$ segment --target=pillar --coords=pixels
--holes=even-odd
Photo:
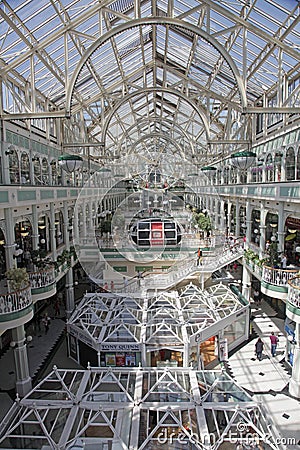
[[[23,398],[32,388],[32,382],[31,378],[29,374],[29,370],[27,352],[25,332],[24,325],[19,326],[19,327],[12,329],[12,339],[16,345],[13,350],[14,354],[14,358],[16,374],[16,390],[19,395]]]
[[[64,242],[67,250],[71,249],[70,248],[69,235],[69,223],[68,210],[68,206],[66,202],[64,202],[63,207],[63,230]]]
[[[279,202],[278,211],[278,252],[280,253],[284,252],[284,244],[285,234],[284,230],[285,224],[284,203],[284,202],[281,201]]]
[[[13,267],[16,265],[16,261],[14,259],[14,254],[16,245],[15,242],[14,223],[12,214],[12,210],[9,208],[4,208],[4,213],[6,232],[6,236],[4,248],[5,248],[6,268],[8,269]]]
[[[265,252],[266,240],[266,228],[268,228],[264,225],[260,225],[259,228],[260,232],[259,255],[260,258],[263,258]]]
[[[242,294],[248,302],[249,300],[250,302],[251,283],[251,274],[249,270],[246,266],[243,266],[242,283]]]
[[[75,307],[74,292],[73,275],[73,271],[71,267],[67,272],[66,277],[66,286],[65,284],[66,290],[66,318],[68,319],[73,311]]]
[[[38,218],[37,205],[32,205],[32,248],[33,250],[37,250],[39,246],[39,237],[38,222]]]
[[[246,203],[246,243],[245,248],[248,248],[251,241],[251,226],[252,222],[251,217],[251,212],[252,212],[250,203],[248,200]]]
[[[236,219],[235,228],[235,236],[238,237],[240,236],[240,204],[238,199],[237,198],[236,205],[236,214],[235,221]]]
[[[55,232],[56,234],[55,223],[55,217],[54,204],[50,202],[50,238],[52,253],[53,257],[53,261],[56,261],[57,257],[56,239]]]
[[[289,392],[293,397],[300,398],[300,323],[296,323],[295,332],[295,338],[296,344],[295,342],[293,361],[292,376],[289,383]]]

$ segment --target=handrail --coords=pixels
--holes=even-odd
[[[54,283],[56,278],[55,275],[55,270],[53,265],[52,267],[39,271],[34,272],[30,272],[28,273],[31,286],[31,288],[35,289],[36,288],[45,287],[50,285]]]
[[[278,286],[286,286],[288,282],[290,279],[295,277],[295,276],[299,271],[299,269],[278,269],[263,265],[262,277],[262,281],[264,281],[267,283],[272,284]]]
[[[287,301],[293,306],[300,309],[300,276],[296,276],[287,281],[289,286],[288,291],[288,296]]]
[[[28,286],[18,291],[11,292],[4,294],[0,295],[0,314],[7,314],[23,310],[27,307],[32,304],[31,287],[29,283]]]
[[[243,256],[244,251],[243,246],[237,244],[233,252],[232,248],[226,249],[221,257],[218,255],[204,257],[201,266],[196,266],[196,258],[189,257],[184,260],[182,260],[175,264],[166,271],[162,273],[154,275],[151,272],[148,274],[153,276],[148,279],[143,278],[142,280],[134,280],[134,276],[126,288],[130,292],[135,292],[141,289],[145,290],[170,287],[182,281],[187,276],[199,272],[211,273],[238,259]],[[118,290],[116,291],[122,291],[122,289]]]

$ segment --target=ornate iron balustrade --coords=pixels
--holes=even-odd
[[[299,269],[282,269],[274,268],[267,266],[263,266],[262,279],[262,281],[266,282],[266,283],[275,285],[276,286],[287,286],[288,281],[296,276],[299,271]]]
[[[48,286],[54,283],[56,278],[55,275],[55,270],[53,266],[50,267],[50,268],[35,272],[33,272],[29,273],[29,278],[31,286],[32,289],[44,287]]]
[[[13,292],[9,292],[0,296],[0,314],[8,314],[20,311],[26,308],[32,304],[31,287],[29,284],[27,287],[18,291]]]

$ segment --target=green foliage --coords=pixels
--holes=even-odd
[[[268,260],[267,262],[270,266],[275,267],[280,265],[280,259],[278,250],[278,246],[277,242],[272,242],[269,247],[268,252],[269,255]]]
[[[193,215],[193,221],[194,225],[198,225],[199,229],[206,232],[211,231],[211,221],[209,216],[205,214],[200,212],[200,213],[195,212]]]
[[[25,288],[29,285],[29,276],[26,270],[26,268],[12,268],[8,270],[7,269],[6,274],[5,274],[9,282],[9,289],[13,291],[18,291]]]
[[[33,264],[39,269],[45,269],[54,264],[48,256],[47,258],[47,252],[44,250],[40,250],[42,249],[38,250],[35,250],[31,251],[31,256]]]
[[[257,257],[259,260],[257,253],[250,249],[246,249],[244,252],[244,256],[247,261],[249,262],[250,261],[254,261]]]

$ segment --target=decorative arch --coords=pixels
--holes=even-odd
[[[91,56],[102,44],[120,34],[123,32],[135,27],[149,25],[173,25],[177,27],[184,28],[205,40],[217,50],[227,62],[235,78],[240,96],[242,109],[245,110],[247,106],[247,101],[246,92],[242,77],[233,59],[225,49],[224,46],[202,29],[194,25],[175,18],[165,17],[144,17],[125,22],[115,28],[110,30],[94,42],[85,53],[84,53],[76,67],[67,86],[66,99],[66,117],[71,117],[71,106],[73,93],[75,88],[76,82],[84,66],[88,61]],[[206,137],[210,137],[208,133]]]

